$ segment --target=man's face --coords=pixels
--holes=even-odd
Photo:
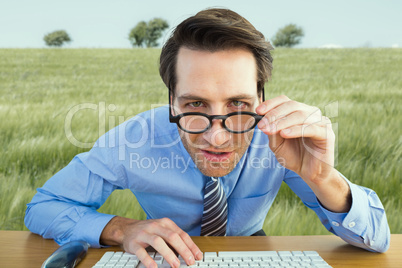
[[[176,72],[178,80],[175,90],[175,97],[171,100],[174,108],[173,114],[175,115],[186,112],[199,112],[211,115],[224,115],[237,111],[245,111],[254,112],[260,102],[257,93],[257,75],[255,59],[252,53],[243,49],[234,49],[215,52],[202,51],[185,48],[180,48],[178,55]],[[201,172],[206,176],[221,177],[226,175],[232,171],[249,146],[253,135],[253,131],[240,134],[233,134],[224,129],[220,119],[216,119],[209,130],[200,134],[190,134],[179,129],[182,141],[184,146]]]

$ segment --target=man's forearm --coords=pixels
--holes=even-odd
[[[341,213],[343,212],[347,212],[350,210],[352,202],[352,197],[349,185],[340,175],[336,169],[334,169],[327,178],[319,181],[318,183],[308,183],[308,184],[315,194],[322,205],[327,209],[333,212]]]

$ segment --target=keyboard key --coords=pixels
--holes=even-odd
[[[319,254],[315,251],[304,251],[305,256],[319,256]]]
[[[138,265],[139,261],[140,260],[130,260],[126,263],[126,267],[136,267]]]
[[[212,257],[217,257],[218,256],[216,252],[205,252],[204,254],[204,258],[210,257],[214,258]]]
[[[297,257],[304,256],[303,252],[301,251],[293,251],[291,252],[293,256],[299,256]]]
[[[281,257],[291,257],[292,255],[293,254],[289,251],[278,251],[278,255]]]
[[[113,251],[109,251],[105,253],[98,262],[107,262],[114,254],[114,252]]]
[[[163,261],[163,257],[161,256],[156,256],[155,258],[154,256],[154,261],[159,265],[160,263],[161,265]]]

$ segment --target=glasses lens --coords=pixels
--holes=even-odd
[[[238,115],[233,115],[227,118],[225,122],[226,127],[232,131],[240,132],[252,129],[255,123],[255,118],[251,115],[245,114],[242,114]]]
[[[203,131],[207,129],[209,125],[209,121],[206,117],[199,115],[186,115],[188,116],[183,116],[179,121],[181,128],[187,131],[194,132],[198,132]]]

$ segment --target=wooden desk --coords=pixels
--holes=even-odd
[[[193,239],[202,251],[245,250],[316,250],[332,267],[402,267],[402,234],[393,234],[391,237],[391,245],[389,250],[385,253],[372,253],[352,246],[347,244],[339,238],[333,235],[317,236],[279,236],[257,237],[193,237]],[[26,231],[0,231],[0,267],[40,267],[43,262],[59,246],[52,240],[48,240],[44,239],[39,236]],[[84,260],[78,265],[78,268],[92,267],[106,251],[120,251],[121,249],[117,247],[94,249],[89,249],[88,253]]]

